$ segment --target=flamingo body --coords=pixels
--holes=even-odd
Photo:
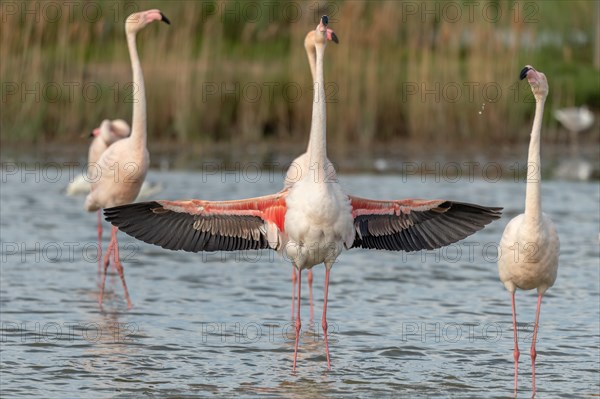
[[[93,211],[103,208],[111,207],[132,202],[138,195],[146,175],[149,163],[149,154],[146,148],[143,148],[141,154],[134,149],[130,142],[124,139],[117,142],[110,146],[102,155],[98,163],[101,174],[99,181],[91,185],[93,189],[87,197],[85,206],[88,211]]]
[[[499,271],[500,279],[511,294],[518,288],[522,290],[529,290],[537,288],[538,292],[542,295],[553,285],[557,278],[558,262],[558,254],[560,245],[556,228],[553,222],[547,215],[542,213],[541,225],[538,231],[530,231],[525,220],[525,215],[521,214],[512,219],[506,227],[500,243]]]
[[[287,210],[286,214],[285,231],[289,238],[286,248],[287,255],[299,269],[309,269],[320,263],[332,264],[341,252],[344,245],[348,248],[352,245],[354,237],[352,210],[348,196],[342,190],[338,182],[315,182],[310,173],[291,188],[286,200]]]

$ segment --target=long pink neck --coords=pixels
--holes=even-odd
[[[131,61],[133,76],[133,105],[132,122],[130,140],[137,147],[145,148],[147,137],[147,126],[146,105],[144,79],[140,61],[136,46],[136,37],[135,33],[127,34],[127,40]]]
[[[540,139],[542,122],[544,109],[545,97],[540,99],[536,99],[536,107],[534,120],[531,134],[528,157],[525,212],[525,218],[530,228],[538,229],[540,225],[542,212],[541,205],[541,172],[540,149]]]

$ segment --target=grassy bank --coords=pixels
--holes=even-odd
[[[0,119],[3,143],[71,141],[106,118],[131,118],[131,72],[122,23],[131,11],[158,7],[172,20],[172,26],[153,24],[137,36],[145,76],[150,136],[158,141],[205,144],[219,142],[237,145],[259,141],[305,143],[310,124],[312,92],[310,75],[303,46],[304,35],[316,26],[319,14],[327,13],[342,43],[326,48],[326,72],[328,102],[328,141],[340,151],[350,147],[368,148],[378,143],[416,142],[441,144],[466,140],[480,144],[525,142],[533,109],[531,92],[527,83],[517,81],[521,66],[530,63],[546,73],[551,84],[545,117],[552,141],[562,134],[550,115],[553,108],[584,104],[600,109],[600,84],[594,59],[598,9],[593,1],[568,1],[510,2],[480,1],[469,6],[459,2],[362,2],[358,1],[320,2],[242,2],[142,1],[134,3],[111,1],[87,2],[2,2],[0,79],[2,83],[2,109]],[[589,135],[597,143],[597,129]]]

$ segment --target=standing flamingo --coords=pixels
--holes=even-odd
[[[311,30],[307,34],[304,41],[304,45],[309,63],[313,84],[313,86],[316,82],[316,60],[315,31]],[[292,163],[286,174],[286,178],[284,182],[284,188],[288,188],[291,187],[297,178],[298,170],[308,170],[306,152],[295,159]],[[312,271],[310,268],[307,273],[307,279],[309,290],[309,301],[311,312],[311,321],[313,318],[313,293],[312,289],[313,275]],[[292,298],[291,315],[293,320],[294,314],[295,292],[297,275],[296,274],[296,267],[292,264]],[[327,28],[327,40],[332,41],[337,44],[339,43],[339,39],[333,30]]]
[[[130,127],[123,119],[116,119],[111,121],[105,119],[98,128],[93,129],[89,136],[93,139],[88,151],[88,156],[87,171],[83,174],[76,177],[67,187],[65,191],[66,195],[71,196],[82,194],[89,194],[91,187],[90,181],[94,178],[96,174],[94,167],[101,155],[110,145],[119,140],[126,137],[130,134]]]
[[[342,250],[354,247],[410,251],[439,248],[469,236],[500,216],[499,209],[443,200],[412,200],[378,201],[349,196],[340,187],[332,164],[326,160],[326,110],[323,73],[323,56],[327,41],[327,16],[323,16],[314,33],[316,52],[316,73],[312,123],[305,163],[299,163],[299,178],[288,187],[277,193],[261,197],[230,201],[208,201],[200,200],[144,202],[105,209],[106,219],[121,230],[138,239],[172,250],[199,251],[265,249],[273,249],[286,254],[298,270],[298,299],[293,367],[295,371],[301,326],[300,311],[302,271],[324,262],[326,269],[322,322],[328,370],[331,368],[328,344],[326,312],[329,280],[331,267]]]
[[[87,178],[93,177],[97,173],[96,166],[99,159],[106,149],[115,142],[129,136],[131,128],[125,121],[118,119],[112,121],[108,120],[104,120],[99,127],[94,129],[90,135],[94,138],[90,146],[88,153]],[[97,211],[97,225],[98,247],[98,275],[100,278],[101,270],[102,248],[102,218],[100,208]]]
[[[500,256],[498,264],[500,278],[511,295],[514,336],[514,392],[516,396],[517,389],[519,352],[517,334],[515,299],[516,288],[527,290],[537,288],[538,298],[532,345],[531,345],[533,397],[536,391],[535,376],[536,342],[542,296],[554,283],[557,276],[559,249],[559,238],[552,220],[541,211],[541,193],[540,134],[545,101],[548,93],[548,83],[544,74],[527,65],[521,70],[520,79],[527,78],[536,100],[536,107],[529,148],[525,209],[525,213],[517,216],[510,221],[504,231],[500,244]]]
[[[132,14],[127,19],[125,24],[127,41],[131,59],[133,78],[133,98],[132,131],[130,136],[114,143],[103,152],[98,162],[101,173],[99,180],[93,183],[92,190],[86,199],[86,210],[91,211],[130,203],[137,197],[147,172],[149,161],[149,156],[146,146],[147,135],[145,91],[142,69],[136,46],[136,34],[153,21],[162,21],[169,24],[169,20],[158,10],[154,9]],[[105,258],[100,297],[99,302],[102,307],[106,273],[111,253],[113,253],[113,260],[121,279],[129,309],[132,305],[125,281],[124,272],[118,255],[117,228],[113,226],[111,230],[111,240]]]
[[[95,166],[101,155],[110,145],[119,140],[129,136],[131,129],[128,123],[121,119],[116,119],[111,121],[106,120],[97,128],[93,129],[90,135],[93,139],[88,152],[88,158],[87,171],[82,174],[75,177],[69,184],[65,190],[66,196],[73,196],[87,194],[91,191],[91,181],[100,176]],[[137,199],[154,195],[162,191],[162,185],[144,181]]]

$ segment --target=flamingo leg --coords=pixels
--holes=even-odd
[[[539,324],[539,318],[541,306],[542,295],[538,293],[538,299],[534,329],[533,337],[530,352],[532,363],[532,397],[535,397],[536,392],[535,375],[535,363],[537,355],[536,348],[537,335]]]
[[[301,296],[301,272],[302,272],[301,268],[298,272],[298,296],[297,313],[295,325],[296,329],[296,333],[295,346],[293,366],[293,371],[295,371],[296,367],[299,341],[301,326],[300,308]]]
[[[99,301],[100,308],[102,309],[103,305],[103,295],[104,293],[106,276],[109,263],[109,258],[113,250],[114,246],[114,238],[112,234],[111,235],[111,239],[105,255],[104,265],[103,272],[101,278],[101,285]]]
[[[124,275],[124,269],[120,261],[119,256],[119,251],[118,247],[117,234],[118,228],[114,226],[112,228],[112,234],[114,237],[114,263],[116,267],[123,286],[128,306],[128,310],[132,308],[132,304],[130,298]]]
[[[104,291],[107,271],[111,254],[113,254],[113,262],[121,279],[123,285],[126,298],[128,304],[128,308],[131,309],[132,305],[126,284],[124,274],[124,270],[119,258],[118,245],[116,236],[118,229],[113,226],[111,232],[111,238],[109,246],[105,257],[103,273],[101,281],[101,288],[99,302],[101,309],[102,309]]]
[[[291,320],[294,320],[295,301],[296,287],[297,276],[296,273],[296,268],[295,264],[292,264],[293,267],[292,272],[292,288],[293,286],[292,293],[292,297],[291,316]]]
[[[310,318],[310,325],[313,326],[314,324],[314,314],[313,295],[313,291],[312,287],[313,281],[313,274],[312,270],[309,270],[307,274],[307,279],[309,291],[309,298]]]
[[[98,278],[100,278],[102,273],[102,231],[103,233],[102,226],[102,219],[101,212],[100,208],[97,212],[97,218],[98,222],[97,227],[98,243],[97,248],[98,246],[98,271],[97,269]]]
[[[518,364],[520,353],[518,347],[518,341],[517,326],[516,317],[515,296],[515,292],[512,292],[511,298],[512,300],[512,317],[513,321],[514,341],[514,350],[513,354],[514,360],[514,396],[516,397],[517,392],[518,370]]]
[[[329,278],[330,274],[330,268],[326,266],[325,286],[324,291],[324,300],[322,320],[322,325],[324,336],[325,345],[327,361],[328,370],[331,370],[330,360],[330,356],[328,344],[328,336],[327,334],[328,326],[326,318],[327,305],[328,293]]]

